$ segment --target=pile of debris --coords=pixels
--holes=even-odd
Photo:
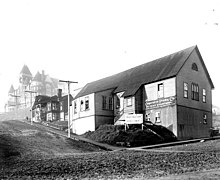
[[[96,131],[90,131],[86,132],[83,136],[89,139],[91,139],[95,141],[109,144],[113,145],[130,146],[134,147],[135,146],[140,146],[151,145],[161,143],[176,141],[177,139],[175,135],[170,131],[166,128],[162,126],[153,124],[144,124],[142,128],[141,125],[130,125],[128,129],[125,130],[125,127],[122,125],[116,125],[118,126],[110,125],[103,125],[99,127]]]

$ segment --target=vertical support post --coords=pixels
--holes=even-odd
[[[68,137],[70,137],[70,82],[68,82]]]
[[[70,137],[70,130],[71,126],[70,119],[70,83],[77,83],[79,82],[69,81],[63,80],[59,80],[59,82],[64,82],[68,84],[68,137]]]
[[[30,103],[31,103],[31,107],[30,111],[31,113],[31,125],[33,125],[33,121],[32,112],[32,93],[30,93],[31,98]]]

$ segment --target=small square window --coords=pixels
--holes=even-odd
[[[131,98],[127,98],[126,101],[127,106],[132,106],[132,98],[130,97]]]
[[[207,124],[207,115],[205,114],[203,114],[203,124]]]
[[[155,123],[161,123],[161,113],[160,112],[156,112],[155,117]]]

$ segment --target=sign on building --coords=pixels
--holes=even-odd
[[[143,122],[143,114],[125,114],[125,123],[128,124],[142,124]]]
[[[172,97],[168,97],[155,100],[151,101],[147,101],[145,102],[146,110],[152,109],[165,107],[168,106],[175,105],[176,101],[176,97],[174,96],[170,96]]]

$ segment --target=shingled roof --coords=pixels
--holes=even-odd
[[[186,49],[180,51],[158,59],[138,66],[122,72],[102,79],[89,83],[77,94],[75,98],[87,95],[93,93],[109,89],[114,89],[114,93],[122,92],[122,91],[126,92],[122,95],[125,97],[134,95],[137,91],[142,85],[152,83],[158,81],[176,76],[188,58],[195,49],[199,54],[201,56],[198,50],[197,46],[193,46]],[[208,74],[207,69],[206,71],[212,87],[214,87],[212,82]]]

